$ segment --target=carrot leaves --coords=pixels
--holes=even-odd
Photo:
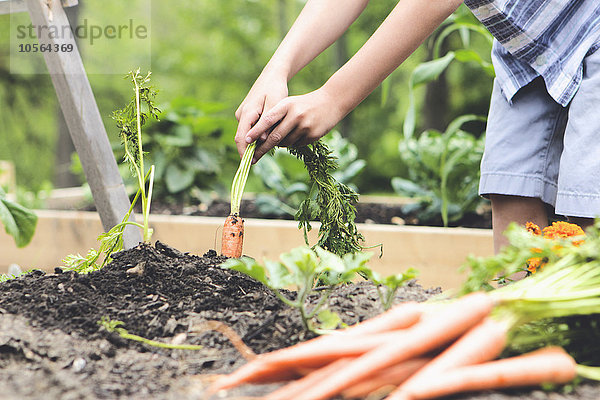
[[[321,222],[317,246],[341,256],[350,253],[360,252],[362,248],[360,242],[364,240],[363,236],[358,230],[355,223],[356,211],[355,204],[358,200],[358,194],[348,186],[336,180],[331,173],[338,167],[335,157],[331,155],[331,151],[321,140],[309,145],[298,147],[289,147],[288,151],[303,161],[311,180],[312,185],[308,196],[301,204],[294,218],[299,221],[299,228],[304,230],[305,240],[308,246],[308,233],[312,228],[310,222],[317,219]]]

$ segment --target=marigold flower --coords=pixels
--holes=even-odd
[[[552,240],[585,235],[585,233],[582,228],[575,224],[562,221],[556,221],[558,222],[553,222],[551,226],[545,227],[542,231],[537,224],[530,222],[526,223],[526,230],[536,236],[542,235],[545,238]],[[530,273],[534,273],[545,265],[545,261],[539,257],[533,257],[527,260],[526,268]],[[585,240],[578,240],[571,242],[576,246],[580,245]],[[553,246],[553,251],[557,251],[562,247],[559,245]],[[530,251],[539,253],[542,250],[534,248]]]
[[[541,235],[542,232],[540,228],[537,224],[531,222],[527,222],[526,225],[526,230],[531,233],[537,236]]]
[[[565,238],[575,236],[581,236],[585,234],[582,228],[578,225],[562,221],[556,221],[558,222],[553,222],[551,226],[545,227],[543,230],[543,236],[550,239]]]

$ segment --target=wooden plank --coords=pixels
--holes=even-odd
[[[24,12],[28,11],[27,5],[25,4],[24,0],[0,0],[0,15],[5,14]],[[78,5],[78,0],[62,0],[63,7],[72,7]]]
[[[128,210],[130,205],[98,108],[73,36],[68,34],[61,35],[43,34],[55,28],[59,32],[65,27],[69,27],[69,22],[60,3],[54,0],[49,8],[45,0],[26,0],[32,23],[36,26],[47,28],[38,39],[40,46],[72,45],[72,52],[62,51],[43,52],[46,64],[74,144],[80,159],[105,231],[120,222]],[[124,240],[126,247],[136,246],[142,238],[138,230],[128,226],[125,232]]]
[[[383,275],[397,274],[413,267],[420,271],[418,280],[425,287],[440,286],[444,289],[459,288],[466,278],[466,272],[457,270],[469,256],[485,257],[494,255],[492,229],[447,228],[369,224],[359,224],[358,229],[365,237],[367,245],[383,243],[383,257],[378,257],[379,249],[372,249],[374,255],[367,265]],[[39,223],[32,242],[23,249],[17,249],[11,237],[0,229],[0,272],[5,272],[9,264],[17,263],[24,269],[36,267],[51,271],[68,254],[80,253],[85,255],[89,249],[98,247],[96,236],[101,226],[97,214],[88,212],[38,210]],[[182,251],[200,255],[211,249],[219,249],[223,217],[173,216],[152,214],[149,221],[154,231],[152,241],[159,240]],[[243,253],[263,262],[263,258],[278,260],[281,253],[288,252],[293,248],[304,245],[303,233],[297,228],[297,222],[293,221],[253,219],[245,219],[245,240]],[[310,235],[310,243],[316,243],[319,224],[315,223]]]

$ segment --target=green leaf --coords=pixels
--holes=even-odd
[[[169,164],[165,172],[165,181],[167,188],[170,193],[177,193],[185,189],[189,188],[192,184],[194,180],[194,171],[190,169],[183,168],[176,164]]]
[[[438,78],[446,69],[455,58],[455,52],[448,52],[445,56],[428,62],[422,63],[415,68],[412,73],[410,79],[410,84],[413,88],[421,84],[430,82]]]
[[[335,329],[343,323],[343,322],[338,314],[328,309],[323,309],[317,313],[317,318],[320,324],[320,329],[327,330],[331,330]]]
[[[412,72],[409,82],[409,91],[408,95],[409,99],[409,104],[403,126],[403,130],[405,138],[409,138],[413,136],[416,124],[416,117],[414,93],[414,88],[422,84],[430,82],[438,78],[446,69],[454,59],[454,52],[448,52],[445,56],[431,61],[419,64]]]
[[[272,287],[267,275],[265,267],[258,264],[254,259],[245,256],[236,259],[230,258],[220,265],[223,268],[230,269],[241,272],[253,278],[269,287]]]
[[[37,215],[30,210],[18,204],[7,199],[5,193],[0,188],[0,219],[5,227],[5,231],[14,238],[16,245],[20,248],[26,246],[31,240],[34,234],[37,223]]]

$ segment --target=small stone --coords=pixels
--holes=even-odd
[[[22,270],[18,264],[12,263],[14,264],[10,264],[8,268],[8,275],[18,276],[18,275],[22,274]]]
[[[187,338],[187,334],[185,333],[180,333],[176,335],[175,335],[171,341],[171,344],[176,345],[180,345],[184,343]]]
[[[85,367],[87,363],[86,360],[80,357],[79,357],[75,359],[74,359],[71,367],[74,372],[81,372]]]
[[[402,226],[406,224],[406,222],[403,218],[396,216],[395,216],[391,218],[391,222],[392,224]]]
[[[126,273],[129,275],[133,275],[142,276],[144,272],[146,262],[144,261],[142,261],[135,266],[127,270]]]
[[[375,224],[375,221],[371,219],[365,219],[364,223],[367,224]]]

